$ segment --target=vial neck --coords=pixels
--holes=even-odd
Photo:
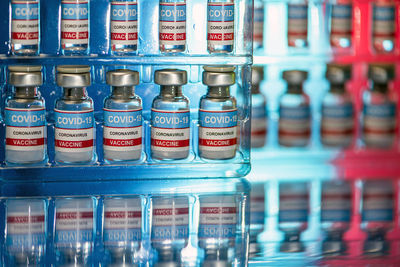
[[[388,90],[388,84],[386,83],[373,83],[372,90],[372,91],[382,93],[386,93]]]
[[[331,84],[330,88],[330,92],[333,93],[341,94],[345,92],[345,85],[343,84]]]
[[[230,96],[230,88],[226,86],[217,86],[215,87],[209,87],[208,90],[207,96],[217,98],[225,98]]]
[[[251,93],[254,94],[259,94],[260,92],[260,88],[259,84],[256,84],[252,85]]]
[[[287,91],[287,93],[292,94],[302,94],[303,92],[303,88],[302,84],[288,84]]]
[[[79,100],[87,98],[87,92],[85,87],[79,87],[77,88],[64,88],[64,97],[65,99],[74,100]]]
[[[183,96],[182,91],[182,86],[173,85],[171,86],[161,86],[160,94],[162,97],[169,98],[181,97]]]
[[[135,94],[134,87],[130,86],[123,86],[119,87],[113,87],[112,90],[112,97],[115,98],[119,99],[132,98]]]
[[[34,98],[37,96],[38,92],[36,87],[15,87],[15,97],[18,98]]]

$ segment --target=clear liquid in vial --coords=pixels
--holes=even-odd
[[[208,0],[207,13],[207,18],[208,22],[207,25],[207,29],[208,51],[211,53],[229,53],[233,51],[234,47],[234,33],[235,29],[234,16],[234,0]]]
[[[176,52],[181,52],[185,51],[186,47],[186,0],[160,0],[159,29],[159,46],[161,52],[171,53]]]

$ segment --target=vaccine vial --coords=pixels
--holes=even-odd
[[[40,25],[39,21],[40,17],[39,0],[11,0],[11,44],[12,54],[17,55],[28,56],[37,55],[39,52],[39,41]]]
[[[112,92],[110,96],[105,99],[104,106],[104,117],[103,144],[104,158],[110,162],[114,161],[139,160],[142,153],[142,101],[140,97],[135,94],[135,86],[139,84],[139,72],[128,70],[115,70],[107,72],[106,77],[107,82],[112,88]]]
[[[55,200],[55,231],[54,242],[58,257],[57,260],[58,266],[69,267],[75,266],[77,267],[90,266],[90,258],[92,251],[94,242],[93,233],[94,217],[93,198],[60,198]]]
[[[87,95],[86,87],[91,85],[90,74],[90,66],[80,66],[66,65],[57,67],[57,85],[63,88],[63,96],[56,101],[54,113],[55,121],[55,159],[57,163],[72,164],[82,164],[91,162],[94,158],[94,121],[93,100]]]
[[[260,85],[264,78],[264,72],[262,67],[252,67],[252,77],[251,98],[252,102],[251,125],[251,148],[259,148],[264,147],[266,142],[268,122],[267,107],[267,101],[266,96],[262,93],[260,89]]]
[[[343,236],[350,226],[352,211],[352,192],[350,183],[343,181],[326,181],[322,183],[320,221],[321,219],[321,228],[325,235],[322,245],[322,253],[329,255],[343,255],[346,251],[346,246],[343,240]]]
[[[253,49],[263,48],[264,34],[264,4],[262,0],[257,0],[255,1],[254,2],[254,9],[253,40]]]
[[[340,147],[348,147],[352,141],[354,129],[354,111],[351,97],[346,90],[346,83],[351,77],[351,65],[344,65],[328,64],[326,74],[326,78],[330,84],[330,89],[324,97],[322,102],[321,133],[321,141],[325,146]]]
[[[44,266],[45,262],[46,244],[46,228],[45,201],[38,199],[8,199],[6,202],[6,239],[5,244],[8,256],[7,262],[7,266],[14,266],[18,267],[27,266]]]
[[[362,206],[361,210],[362,222],[361,227],[368,235],[367,239],[364,244],[364,254],[383,254],[388,251],[389,245],[386,240],[386,233],[393,228],[394,210],[394,186],[391,180],[370,180],[363,183]]]
[[[299,0],[301,1],[292,1],[288,3],[287,9],[288,15],[287,32],[288,46],[298,48],[304,48],[308,46],[307,35],[308,37],[308,5],[307,1]]]
[[[279,103],[279,144],[283,146],[298,147],[305,147],[309,142],[311,130],[310,127],[311,114],[310,109],[310,101],[308,96],[303,91],[303,83],[307,78],[307,72],[297,70],[283,71],[283,78],[287,83],[287,92],[281,96]]]
[[[199,222],[198,237],[199,247],[204,249],[204,258],[202,264],[203,267],[221,266],[231,266],[230,262],[230,258],[234,253],[236,233],[236,229],[238,221],[238,209],[235,195],[205,195],[199,196],[200,208]]]
[[[104,199],[104,213],[103,240],[105,247],[110,254],[111,262],[109,266],[115,267],[119,266],[132,267],[138,266],[137,252],[140,250],[142,237],[141,233],[142,219],[141,201],[140,197],[109,197]]]
[[[395,41],[395,4],[391,1],[387,1],[382,0],[378,1],[374,1],[372,5],[373,5],[373,16],[372,31],[373,47],[376,53],[388,53],[394,51]]]
[[[135,53],[137,49],[138,39],[138,9],[136,0],[111,0],[110,20],[111,50],[113,54],[118,55],[122,55],[131,54]]]
[[[83,55],[88,53],[89,35],[89,0],[61,0],[61,45],[62,51],[64,55]]]
[[[392,65],[379,64],[369,65],[369,73],[370,85],[369,89],[364,92],[363,99],[363,134],[364,142],[367,147],[384,149],[392,147],[394,143],[396,128],[397,128],[396,119],[396,104],[395,100],[389,91],[389,83],[394,77],[394,66]]]
[[[5,153],[7,163],[22,164],[32,164],[42,162],[46,159],[46,117],[45,102],[38,91],[38,87],[42,85],[42,66],[9,66],[9,79],[8,83],[13,87],[13,93],[6,99],[5,106],[6,142]]]
[[[351,47],[352,43],[352,17],[353,8],[352,4],[352,0],[337,0],[335,4],[334,2],[331,7],[330,33],[330,43],[332,48],[339,48],[337,49],[347,48]]]
[[[185,51],[186,45],[186,0],[160,0],[159,5],[159,46],[161,52],[181,52]]]
[[[304,251],[304,247],[301,241],[301,233],[306,230],[308,226],[309,208],[309,191],[308,184],[304,182],[284,182],[279,185],[279,209],[278,218],[279,230],[283,232],[285,236],[281,244],[280,251],[283,252],[300,252]]]
[[[234,43],[234,0],[208,0],[207,13],[208,26],[207,27],[207,33],[208,49],[209,53],[229,53],[233,51]]]
[[[187,83],[187,72],[183,70],[171,69],[163,69],[155,72],[154,80],[156,84],[160,84],[160,94],[153,100],[151,114],[151,154],[153,158],[161,160],[166,159],[184,159],[188,157],[190,145],[190,112],[189,101],[187,97],[182,94],[182,86]]]
[[[264,183],[255,183],[251,185],[250,202],[250,240],[249,253],[250,257],[256,256],[256,254],[260,252],[260,248],[257,239],[258,235],[264,231],[265,206],[265,187]]]
[[[187,197],[183,196],[154,196],[152,199],[152,215],[151,238],[152,247],[157,251],[158,257],[155,267],[176,267],[181,266],[181,250],[186,247],[188,243],[189,233],[189,202]]]
[[[200,101],[199,118],[199,153],[202,158],[218,160],[230,159],[235,157],[237,148],[237,138],[238,116],[236,99],[230,93],[230,86],[235,84],[235,67],[227,66],[205,66],[203,74],[203,84],[208,86],[207,94],[201,97]]]

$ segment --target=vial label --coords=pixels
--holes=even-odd
[[[341,39],[351,39],[352,31],[352,4],[336,4],[332,6],[331,25],[331,45],[335,47],[340,47],[342,46],[340,42]]]
[[[39,41],[39,2],[35,1],[12,0],[11,5],[12,11],[11,40],[13,44],[28,45],[37,45]]]
[[[209,46],[232,46],[234,43],[234,3],[220,2],[208,2],[208,33],[207,38]]]
[[[338,186],[328,187],[329,183],[324,189],[324,186],[322,190],[321,203],[321,222],[350,222],[351,216],[351,210],[352,206],[351,201],[351,193],[346,186],[345,188]]]
[[[264,37],[263,38],[264,30],[264,7],[262,4],[261,6],[255,7],[254,10],[254,23],[253,28],[254,26],[253,33],[253,42],[259,45],[260,46],[262,46]]]
[[[230,239],[234,239],[236,233],[237,215],[237,211],[236,204],[227,202],[225,203],[201,203],[200,209],[199,226],[199,230],[198,237],[201,241],[201,239],[219,238]]]
[[[186,44],[186,3],[182,2],[160,2],[160,11],[159,32],[159,36],[160,46],[180,46]]]
[[[379,143],[387,143],[390,139],[394,137],[396,128],[396,106],[394,102],[386,104],[378,105],[369,104],[364,106],[364,124],[363,128],[364,134],[364,138],[368,141]]]
[[[63,49],[68,44],[88,44],[89,32],[88,17],[89,19],[89,6],[87,0],[62,0],[61,5],[61,44]]]
[[[307,33],[308,21],[307,16],[308,10],[308,6],[304,4],[288,4],[288,30],[287,34],[289,47],[290,46],[294,47],[298,45],[296,45],[296,41],[300,39],[306,41],[307,39]]]
[[[141,240],[141,221],[142,219],[140,205],[139,207],[117,208],[105,208],[104,217],[104,243],[109,246],[113,245],[117,246],[121,242],[137,242]]]
[[[252,108],[251,121],[251,146],[254,147],[259,147],[264,146],[267,133],[267,114],[265,106],[253,106]]]
[[[257,192],[256,191],[251,193],[250,198],[250,224],[253,225],[259,224],[263,225],[264,224],[265,212],[265,201],[264,190],[263,190],[257,194]],[[265,185],[258,185],[256,186],[261,186],[263,187]]]
[[[113,51],[117,50],[117,46],[136,46],[138,42],[138,26],[137,19],[138,21],[137,6],[137,2],[127,1],[112,1],[111,4],[111,46]]]
[[[93,210],[88,208],[89,209],[79,209],[79,212],[75,209],[62,209],[58,208],[56,212],[56,224],[55,243],[59,246],[69,246],[70,243],[87,242],[91,242],[93,239]]]
[[[321,131],[321,136],[324,141],[328,143],[345,143],[351,141],[352,136],[353,132],[354,121],[353,116],[353,106],[351,103],[341,106],[323,106],[322,110]]]
[[[151,144],[151,148],[153,151],[166,152],[180,152],[189,150],[190,138],[190,112],[186,110],[184,111],[166,111],[162,110],[152,109],[152,117]]]
[[[10,108],[6,107],[5,110],[6,138],[6,150],[25,151],[39,151],[44,149],[45,141],[45,130],[46,116],[44,108],[20,109]]]
[[[124,110],[125,111],[120,110],[104,109],[104,135],[103,142],[105,150],[116,151],[140,151],[142,148],[142,109]]]
[[[393,218],[394,199],[393,190],[391,183],[385,184],[370,183],[366,182],[364,186],[363,200],[362,207],[362,221],[383,222],[392,222]]]
[[[7,216],[6,220],[7,224],[7,237],[6,244],[9,249],[14,250],[12,249],[20,250],[24,247],[31,247],[42,246],[46,243],[45,232],[45,217],[44,213],[13,212],[7,212]]]
[[[200,109],[199,114],[199,149],[206,153],[208,151],[217,152],[215,151],[226,152],[233,152],[236,150],[237,138],[237,126],[238,122],[237,109],[228,110],[220,111],[209,111]]]
[[[279,213],[278,218],[279,222],[308,222],[309,204],[309,197],[308,193],[297,192],[289,190],[281,190],[279,198]]]
[[[384,46],[384,42],[388,40],[394,43],[395,31],[395,8],[392,4],[379,3],[375,3],[373,7],[373,32],[374,46],[379,50],[385,50]]]
[[[280,107],[279,132],[279,137],[280,141],[283,141],[289,143],[295,142],[301,140],[308,140],[310,133],[310,106],[302,106],[298,107]]]
[[[69,111],[59,110],[55,109],[55,151],[60,152],[87,152],[92,151],[94,143],[94,115],[92,109],[83,111]]]
[[[168,205],[161,205],[153,206],[152,221],[151,241],[154,242],[167,240],[182,239],[187,239],[189,235],[189,209],[188,204],[179,204],[175,203],[171,209],[172,204]]]

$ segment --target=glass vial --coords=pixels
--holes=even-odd
[[[235,67],[227,66],[205,66],[203,74],[203,84],[208,86],[207,94],[201,97],[200,101],[199,116],[199,153],[202,158],[218,160],[230,159],[235,157],[237,148],[237,131],[238,123],[237,104],[236,100],[230,93],[230,86],[235,84]]]
[[[311,130],[310,125],[311,116],[309,98],[303,91],[303,84],[308,75],[305,71],[292,70],[292,71],[283,71],[283,78],[288,84],[286,93],[281,96],[279,104],[279,145],[286,146],[301,147],[306,146],[309,142]]]
[[[5,108],[6,141],[5,154],[7,162],[18,164],[32,164],[42,162],[46,159],[46,117],[45,102],[38,91],[38,87],[42,85],[42,66],[9,66],[9,83],[13,88],[12,95],[6,99]]]
[[[352,211],[352,192],[350,183],[343,181],[327,181],[322,183],[321,204],[321,227],[325,236],[322,245],[322,253],[329,255],[340,255],[345,253],[346,249],[345,241],[343,240],[343,236],[350,226]]]
[[[46,228],[47,222],[45,212],[45,201],[38,199],[8,199],[6,202],[6,242],[5,244],[8,256],[6,262],[6,266],[14,266],[18,267],[29,266],[45,266],[46,240]]]
[[[39,0],[12,0],[11,3],[11,46],[12,54],[17,55],[30,56],[39,54],[40,16],[40,9]]]
[[[268,122],[267,107],[267,101],[266,96],[262,93],[260,89],[260,85],[264,78],[264,71],[262,67],[252,67],[252,78],[251,97],[252,102],[251,125],[251,148],[259,148],[264,147],[266,142]]]
[[[83,55],[88,53],[89,35],[89,0],[61,0],[61,43],[62,53],[65,55]]]
[[[186,0],[160,0],[159,5],[159,46],[161,52],[181,52],[185,51],[186,47]]]
[[[393,51],[395,46],[395,4],[391,1],[387,1],[382,0],[378,1],[374,1],[372,5],[373,5],[373,18],[372,31],[373,47],[376,53],[388,53]]]
[[[352,43],[352,13],[353,11],[352,0],[338,0],[331,5],[331,9],[330,32],[330,41],[331,47],[340,49],[343,48],[347,48],[351,47]]]
[[[253,35],[253,49],[263,48],[264,36],[264,4],[262,0],[257,0],[255,1],[254,2],[254,14]]]
[[[136,52],[138,43],[138,9],[136,0],[111,0],[110,23],[111,50],[113,54],[119,55],[132,54]]]
[[[139,72],[128,70],[115,70],[107,72],[106,76],[107,84],[112,86],[112,92],[110,96],[105,99],[104,106],[104,117],[103,144],[104,158],[109,161],[117,161],[136,160],[140,159],[142,152],[142,101],[140,97],[135,94],[135,86],[139,84]]]
[[[264,183],[255,183],[251,185],[250,202],[250,236],[249,257],[255,257],[261,250],[257,241],[258,235],[264,231],[265,209],[265,187]]]
[[[151,240],[152,247],[157,250],[158,258],[155,267],[162,267],[166,266],[171,267],[176,267],[181,266],[181,250],[186,247],[188,243],[189,233],[189,202],[187,197],[181,196],[156,196],[152,198],[152,217]]]
[[[325,146],[342,147],[346,147],[350,145],[352,141],[354,128],[354,114],[351,96],[346,92],[346,83],[351,77],[351,65],[344,65],[328,64],[326,74],[326,78],[330,84],[330,89],[324,97],[322,103],[321,134],[321,141]]]
[[[93,100],[87,95],[86,87],[91,85],[90,74],[90,66],[65,66],[57,66],[57,85],[63,88],[63,96],[56,101],[54,113],[55,119],[55,159],[57,163],[72,164],[81,164],[88,163],[94,160],[94,121]]]
[[[369,70],[370,88],[364,92],[363,99],[363,134],[364,142],[367,147],[387,149],[393,147],[395,136],[397,126],[396,119],[396,103],[390,94],[389,89],[389,83],[394,77],[394,66],[392,65],[379,64],[369,65]]]
[[[287,7],[288,13],[287,32],[288,46],[298,48],[304,48],[308,46],[307,38],[308,34],[308,5],[307,1],[290,1]]]
[[[182,90],[182,86],[187,83],[187,72],[183,70],[171,69],[163,69],[155,72],[154,79],[155,83],[160,85],[160,94],[153,100],[151,114],[151,154],[153,158],[161,160],[166,159],[183,159],[188,157],[190,145],[190,110],[188,98],[183,95]]]
[[[209,53],[229,53],[233,51],[234,43],[234,0],[208,0],[207,13],[207,21],[208,19],[207,33],[208,49]]]

